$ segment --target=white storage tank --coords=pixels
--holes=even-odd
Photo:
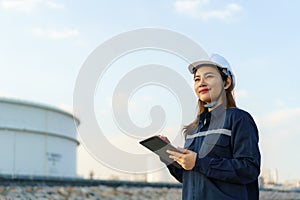
[[[79,120],[73,117],[73,115],[60,109],[41,104],[19,100],[4,98],[0,98],[0,174],[18,176],[18,175],[35,176],[68,177],[76,177],[76,149],[79,143],[76,137],[76,128],[79,124]]]

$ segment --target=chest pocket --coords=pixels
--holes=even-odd
[[[232,154],[231,147],[230,143],[231,137],[226,135],[220,134],[211,134],[206,136],[205,135],[200,151],[201,153],[199,154],[203,156],[203,157],[207,155],[211,157],[222,158],[232,158]]]

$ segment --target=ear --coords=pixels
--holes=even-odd
[[[226,81],[225,80],[224,89],[226,90],[231,86],[232,82],[231,78],[228,77]]]

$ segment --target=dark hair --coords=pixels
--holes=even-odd
[[[233,108],[237,107],[234,98],[234,94],[233,92],[234,86],[232,82],[232,79],[223,73],[219,67],[216,68],[219,70],[219,71],[223,81],[226,82],[227,82],[228,79],[231,79],[231,83],[230,87],[225,90],[226,98],[226,104],[227,102],[226,108]],[[207,108],[204,107],[204,103],[199,99],[198,100],[198,109],[197,116],[195,120],[189,124],[183,127],[182,132],[185,137],[188,133],[197,129],[199,123],[199,119],[198,115],[206,111]],[[195,70],[194,74],[194,76],[196,72]]]

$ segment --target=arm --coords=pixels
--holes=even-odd
[[[169,165],[161,159],[161,161],[165,163],[166,164],[168,169],[170,173],[175,179],[181,183],[182,183],[182,179],[183,169],[181,168],[182,169],[177,168],[174,166],[169,164]]]
[[[183,169],[181,168],[182,169],[177,168],[169,163],[165,161],[160,157],[160,160],[166,164],[169,171],[171,175],[175,178],[180,182],[182,183],[182,175]],[[169,143],[170,143],[170,142],[167,137],[159,135],[160,138]]]

